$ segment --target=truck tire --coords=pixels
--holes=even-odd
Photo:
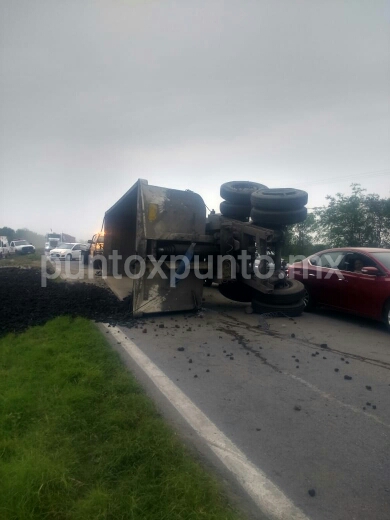
[[[222,198],[229,202],[246,205],[250,205],[251,203],[250,197],[253,192],[259,190],[264,190],[268,189],[267,186],[258,183],[247,181],[233,181],[222,184],[220,188],[220,194]]]
[[[223,216],[234,219],[240,220],[249,218],[251,211],[251,205],[236,204],[228,201],[223,201],[220,205],[220,211]]]
[[[305,306],[303,300],[290,304],[281,305],[273,304],[267,304],[258,301],[254,298],[252,301],[252,307],[254,312],[260,314],[268,314],[286,316],[291,317],[295,317],[301,315],[304,310]]]
[[[220,293],[225,297],[231,300],[241,302],[251,302],[253,298],[255,292],[253,288],[245,284],[238,282],[226,282],[228,283],[223,283],[218,286]]]
[[[273,226],[290,225],[302,222],[306,219],[307,215],[307,207],[303,207],[295,210],[285,211],[279,211],[261,210],[256,208],[252,208],[251,213],[251,218],[254,224],[264,227],[268,227],[272,228]]]
[[[266,294],[257,291],[254,298],[255,298],[257,302],[267,304],[283,305],[287,304],[292,304],[304,299],[305,294],[306,290],[303,284],[297,280],[289,279],[285,279],[285,286],[276,288],[274,290],[272,293]]]
[[[308,195],[306,191],[290,188],[282,188],[278,189],[259,190],[251,193],[251,203],[254,208],[266,210],[280,210],[284,211],[297,210],[306,205],[308,201]]]

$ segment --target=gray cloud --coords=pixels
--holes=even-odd
[[[0,215],[4,225],[25,226],[44,233],[47,227],[61,227],[86,239],[101,221],[104,211],[140,177],[146,177],[150,183],[198,191],[213,207],[219,204],[219,184],[227,180],[248,178],[272,185],[308,184],[309,198],[318,205],[327,193],[349,189],[343,178],[356,173],[356,181],[387,197],[390,186],[384,175],[357,175],[390,168],[389,145],[389,6],[388,2],[316,1],[202,1],[194,3],[175,1],[92,2],[16,1],[1,4],[1,97],[0,175],[7,198]],[[56,194],[67,199],[77,196],[77,202],[66,208],[57,204]],[[16,192],[21,203],[16,211],[9,195]],[[325,176],[336,181],[320,185]]]

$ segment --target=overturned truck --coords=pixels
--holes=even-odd
[[[251,303],[253,310],[260,313],[281,313],[291,316],[298,316],[304,309],[304,286],[299,282],[287,279],[281,267],[281,249],[285,226],[304,220],[307,214],[307,194],[301,190],[285,189],[271,190],[261,184],[241,181],[226,183],[221,186],[221,196],[225,199],[220,208],[221,213],[211,212],[206,218],[206,206],[201,196],[188,190],[184,191],[149,185],[146,180],[139,179],[105,214],[104,222],[105,234],[104,255],[107,267],[107,283],[119,297],[131,296],[133,316],[147,314],[200,309],[204,284],[216,282],[222,294],[233,300]],[[273,254],[273,269],[269,269],[270,264],[269,255],[271,249]]]

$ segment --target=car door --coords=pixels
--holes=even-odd
[[[329,305],[337,308],[341,305],[339,304],[340,284],[340,274],[338,268],[343,259],[344,255],[344,251],[328,251],[310,258],[311,261],[306,274],[306,281],[302,280],[308,287],[312,297],[318,304]]]
[[[354,314],[376,318],[381,315],[381,286],[382,280],[381,271],[378,264],[372,259],[366,255],[360,253],[348,252],[344,259],[343,265],[340,266],[340,271],[344,279],[341,284],[340,299],[341,308]],[[353,266],[356,260],[360,260],[364,267],[378,267],[378,274],[366,274],[363,272],[353,272]]]
[[[72,258],[76,260],[79,260],[81,257],[81,248],[80,244],[77,244],[73,247],[72,252]]]

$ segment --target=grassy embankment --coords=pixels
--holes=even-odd
[[[41,255],[45,252],[42,250],[36,250],[36,253],[24,255],[16,254],[9,255],[5,258],[0,259],[0,267],[2,266],[19,267],[17,266],[28,267],[35,267],[40,268],[41,264]]]
[[[0,516],[1,520],[92,519],[225,520],[242,518],[227,503],[217,483],[189,454],[160,416],[150,401],[93,324],[85,319],[62,317],[20,335],[8,335],[0,340]]]

